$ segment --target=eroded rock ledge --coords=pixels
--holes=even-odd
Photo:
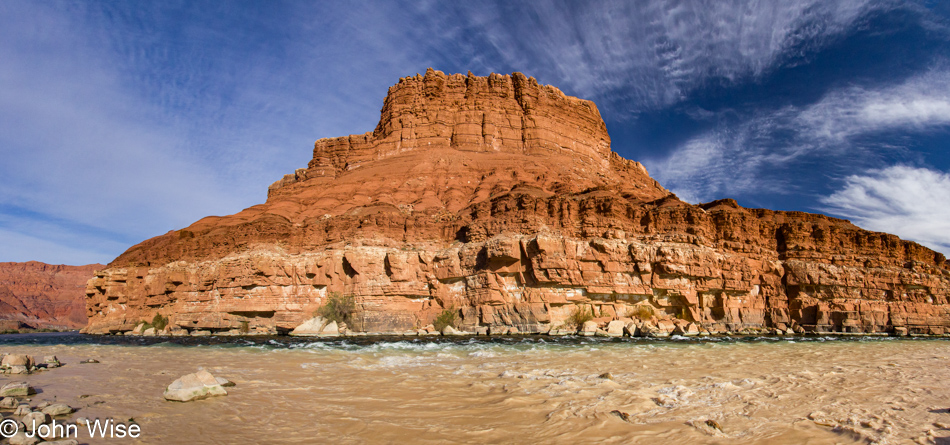
[[[846,221],[813,214],[742,208],[730,199],[694,206],[681,201],[650,178],[643,166],[610,152],[607,132],[594,103],[569,97],[518,73],[508,76],[445,75],[431,69],[426,75],[401,79],[388,93],[377,129],[368,134],[316,141],[311,164],[271,186],[267,202],[227,217],[210,217],[134,246],[89,281],[86,291],[90,333],[126,332],[158,313],[169,317],[171,325],[189,330],[287,332],[312,316],[332,291],[357,297],[359,331],[384,333],[402,332],[427,325],[447,307],[458,311],[462,329],[513,327],[522,333],[543,332],[562,325],[576,308],[588,308],[600,319],[623,318],[647,304],[657,319],[683,319],[712,332],[765,328],[823,332],[950,334],[950,271],[943,255],[891,235],[863,230]]]

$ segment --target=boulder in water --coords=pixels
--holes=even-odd
[[[62,366],[62,364],[55,355],[50,355],[52,356],[45,356],[44,358],[44,362],[47,368],[55,368],[61,366]]]
[[[51,416],[59,416],[71,414],[74,410],[69,406],[65,404],[61,403],[55,403],[57,404],[52,404],[44,408],[42,408],[42,412]]]
[[[37,411],[25,415],[22,419],[22,421],[26,428],[26,430],[35,433],[40,426],[51,422],[51,419],[49,415],[42,412]]]
[[[27,384],[27,382],[9,382],[0,387],[0,397],[26,397],[36,393],[35,389]]]
[[[0,362],[0,367],[2,367],[4,371],[15,374],[22,374],[29,373],[35,365],[34,359],[30,355],[16,354],[9,354],[4,356]]]
[[[9,444],[14,445],[34,445],[40,442],[40,439],[35,436],[27,436],[25,432],[21,430],[9,438]]]
[[[165,389],[164,396],[165,399],[171,401],[187,402],[206,398],[214,396],[225,396],[228,394],[221,382],[207,371],[202,370],[195,373],[186,375],[176,380]]]

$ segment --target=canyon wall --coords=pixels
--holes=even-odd
[[[772,329],[825,332],[943,334],[950,330],[950,271],[943,255],[888,234],[865,231],[844,220],[813,214],[742,208],[730,199],[695,206],[681,201],[653,180],[639,163],[624,159],[610,150],[610,139],[596,106],[521,75],[447,75],[430,69],[425,76],[404,77],[388,91],[377,128],[370,133],[316,141],[311,163],[271,185],[267,202],[226,217],[210,217],[131,247],[86,284],[88,333],[121,333],[158,313],[169,317],[171,325],[190,330],[226,331],[246,326],[257,332],[286,332],[311,316],[334,293],[355,296],[359,313],[350,329],[368,332],[400,332],[427,325],[447,308],[458,312],[462,329],[515,327],[520,332],[543,332],[561,325],[578,309],[588,310],[601,321],[651,313],[654,320],[685,320],[711,332]]]
[[[22,328],[42,328],[75,329],[85,326],[87,322],[85,289],[87,281],[94,276],[95,270],[106,267],[99,264],[80,266],[52,265],[34,261],[28,262],[0,262],[0,330],[6,330]]]

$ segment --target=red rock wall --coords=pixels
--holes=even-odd
[[[609,138],[595,106],[519,75],[478,77],[433,72],[402,80],[389,91],[375,132],[317,141],[310,164],[271,186],[267,202],[227,217],[212,217],[132,247],[87,284],[89,332],[123,331],[159,312],[184,328],[226,330],[245,322],[262,330],[289,330],[311,315],[333,291],[356,296],[361,311],[357,329],[376,332],[401,331],[430,323],[445,307],[458,309],[464,326],[517,326],[521,332],[539,332],[560,324],[578,307],[589,307],[600,317],[622,317],[647,303],[658,317],[691,320],[714,332],[769,327],[817,331],[943,333],[950,327],[950,272],[942,255],[891,235],[865,231],[843,220],[803,213],[741,208],[729,199],[694,207],[677,199],[648,176],[642,165],[621,158],[609,150]]]
[[[94,275],[94,271],[105,266],[98,264],[79,266],[51,265],[39,262],[31,261],[20,263],[9,262],[0,264],[0,319],[12,321],[4,326],[15,326],[18,322],[28,326],[39,328],[51,327],[68,328],[79,328],[86,325],[85,290],[86,282]]]

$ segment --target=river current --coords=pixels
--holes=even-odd
[[[73,334],[38,334],[0,336],[0,352],[58,356],[64,367],[27,375],[0,375],[0,381],[26,380],[40,391],[31,402],[57,401],[79,409],[71,418],[108,419],[141,426],[139,438],[91,439],[84,425],[78,432],[79,443],[208,444],[267,443],[644,443],[786,444],[879,443],[950,443],[950,342],[945,339],[915,339],[828,337],[673,339],[660,341],[563,337],[466,338],[410,337],[307,340],[286,337],[158,338],[102,337]],[[236,382],[227,396],[186,403],[168,402],[162,398],[163,389],[178,377],[201,369]],[[79,364],[85,359],[98,359],[99,364]]]

